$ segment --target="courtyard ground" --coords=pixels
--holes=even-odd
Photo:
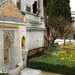
[[[22,70],[20,75],[63,75],[65,74],[61,74],[49,72],[40,70],[28,68],[25,68]]]

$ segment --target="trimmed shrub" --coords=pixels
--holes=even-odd
[[[29,60],[28,59],[28,63],[27,66],[31,68],[44,70],[47,71],[59,73],[71,75],[75,75],[75,62],[66,60],[63,61],[58,58],[55,56],[51,56],[51,54],[46,54],[40,57],[33,58]]]

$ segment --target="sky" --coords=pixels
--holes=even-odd
[[[70,0],[70,3],[71,11],[75,11],[75,0]]]

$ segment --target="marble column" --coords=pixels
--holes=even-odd
[[[14,49],[15,61],[15,66],[16,64],[17,66],[19,57],[18,52],[18,30],[14,30]]]
[[[3,32],[1,28],[0,31],[0,70],[4,65],[4,58],[3,45]]]
[[[17,30],[12,31],[14,32],[14,37],[11,35],[12,38],[10,38],[12,42],[10,48],[10,64],[11,62],[10,66],[11,64],[10,68],[12,69],[15,68],[18,63],[18,41],[17,37],[18,39]]]
[[[43,0],[38,0],[38,4],[39,3],[38,5],[40,10],[40,16],[43,17]]]
[[[26,11],[26,0],[21,0],[21,11]]]
[[[1,52],[2,48],[1,50],[2,43],[1,39],[2,41],[2,37],[0,37],[0,71],[2,67],[1,64],[1,59],[2,58],[1,55],[2,57]],[[1,33],[1,28],[0,31],[0,36],[2,36]]]

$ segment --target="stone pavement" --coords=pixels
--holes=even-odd
[[[21,72],[21,74],[19,75],[65,75],[63,74],[53,73],[51,72],[43,71],[35,69],[28,68],[24,68]]]
[[[39,75],[41,72],[41,70],[39,70],[28,68],[24,68],[21,72],[21,74],[19,75]]]

